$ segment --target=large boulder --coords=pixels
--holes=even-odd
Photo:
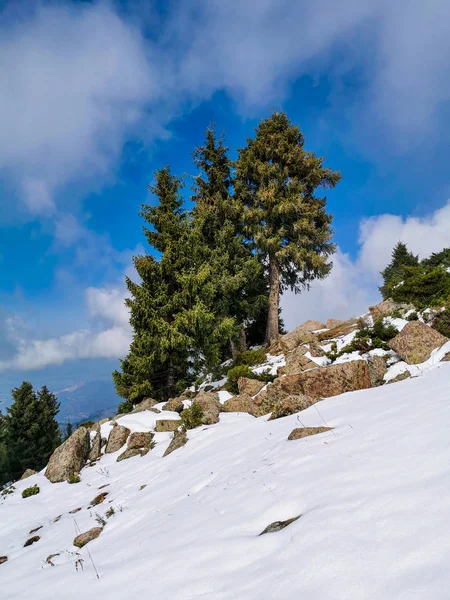
[[[185,429],[174,431],[174,435],[168,447],[162,456],[164,457],[183,446],[187,443],[188,439]]]
[[[419,321],[410,321],[403,329],[400,333],[388,342],[389,347],[397,353],[403,361],[409,364],[417,364],[426,361],[430,356],[433,350],[440,347],[449,340],[437,331]]]
[[[136,413],[152,409],[157,403],[158,405],[158,401],[151,398],[145,398],[130,412],[132,413]]]
[[[260,416],[260,409],[258,405],[249,394],[243,393],[228,400],[224,402],[222,408],[224,412],[242,412],[247,413],[254,416]]]
[[[379,356],[370,356],[368,360],[369,375],[371,381],[372,387],[376,387],[382,385],[384,382],[384,376],[387,370],[387,357]]]
[[[311,398],[329,397],[356,390],[370,388],[371,384],[368,366],[364,360],[359,360],[313,369],[297,374],[280,377],[275,380],[272,385],[267,388],[267,397],[272,404],[277,402],[282,398],[291,394],[298,395],[302,394]]]
[[[37,471],[32,469],[26,469],[25,471],[20,478],[22,480],[27,478],[37,473]]]
[[[334,428],[328,427],[304,427],[300,428],[297,428],[292,431],[288,437],[288,440],[293,440],[302,439],[309,436],[318,434],[329,431]]]
[[[150,432],[133,432],[129,437],[127,445],[128,449],[132,449],[149,448],[152,446],[152,442],[154,437],[154,434]]]
[[[279,369],[279,374],[291,374],[298,373],[302,371],[317,367],[317,364],[315,363],[309,358],[305,356],[309,349],[306,345],[301,345],[296,348],[292,351],[286,354],[286,362],[285,366]]]
[[[171,398],[162,406],[163,410],[168,411],[172,411],[174,412],[181,413],[184,409],[183,401],[187,399],[186,398],[182,396],[179,397]]]
[[[374,321],[383,317],[388,316],[394,312],[399,311],[405,311],[414,308],[412,305],[408,304],[395,302],[392,298],[387,298],[389,299],[384,300],[378,304],[370,307],[369,308],[370,313]]]
[[[100,425],[97,423],[94,430],[95,434],[91,442],[90,452],[88,458],[90,461],[94,461],[98,459],[101,455],[101,440]]]
[[[199,405],[203,412],[202,424],[213,424],[219,422],[219,414],[222,410],[222,405],[220,402],[218,394],[214,392],[200,392],[195,398],[195,403]]]
[[[239,394],[246,394],[250,396],[256,395],[264,387],[265,383],[262,381],[256,379],[244,377],[240,377],[237,382]]]
[[[55,450],[49,460],[45,473],[45,475],[52,483],[64,481],[78,473],[85,465],[90,452],[90,436],[89,429],[85,427],[80,427],[60,446]]]
[[[158,432],[172,432],[176,430],[180,426],[181,422],[180,420],[170,419],[160,419],[162,420],[157,420],[155,424],[155,431]]]
[[[94,527],[86,532],[79,535],[75,537],[73,541],[73,545],[77,547],[81,548],[91,541],[99,537],[102,531],[102,527]]]
[[[291,394],[282,399],[272,407],[272,413],[269,420],[273,420],[294,414],[303,410],[316,403],[319,399],[301,395],[293,395]]]
[[[105,450],[105,453],[113,453],[121,449],[125,444],[130,433],[129,429],[121,425],[114,423],[113,429],[111,431],[107,443]]]

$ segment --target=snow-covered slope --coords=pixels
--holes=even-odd
[[[96,466],[84,468],[80,484],[50,484],[42,473],[16,484],[16,491],[0,501],[0,555],[8,555],[9,560],[0,566],[0,587],[2,598],[46,600],[52,598],[125,600],[142,597],[161,600],[201,600],[396,599],[447,599],[450,586],[450,433],[450,363],[440,363],[423,376],[402,382],[327,399],[296,415],[273,421],[244,414],[222,413],[218,424],[189,431],[187,445],[162,459],[171,434],[160,434],[156,447],[146,455],[115,463],[117,454],[105,455]],[[96,526],[96,512],[108,521],[100,537],[79,550],[71,544],[76,534]],[[333,431],[294,441],[286,440],[294,426],[333,426]],[[268,524],[300,515],[299,519],[281,531],[258,536]],[[149,429],[149,413],[133,414],[133,428]],[[101,505],[87,509],[100,487],[109,494]],[[21,490],[37,483],[41,493],[23,500]],[[31,530],[39,526],[40,541],[23,548]],[[45,561],[48,555],[57,553],[52,566]],[[116,513],[108,519],[103,516],[111,506]],[[90,556],[99,574],[98,580]]]

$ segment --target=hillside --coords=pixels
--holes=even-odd
[[[210,598],[217,600],[292,599],[443,598],[450,586],[449,555],[450,494],[448,424],[450,420],[450,362],[436,362],[449,349],[447,341],[439,355],[411,368],[412,378],[394,384],[351,392],[325,399],[300,412],[271,421],[268,414],[257,418],[242,412],[222,412],[218,423],[187,431],[187,445],[162,458],[172,436],[171,432],[154,433],[155,447],[144,456],[116,462],[124,447],[82,469],[80,484],[50,483],[42,472],[15,484],[15,490],[1,499],[0,555],[9,557],[0,567],[3,594],[9,598],[109,598],[116,600],[141,596],[171,600]],[[153,431],[158,420],[179,420],[178,413],[163,410],[161,403],[150,409],[120,417],[117,423],[133,431]],[[79,550],[72,543],[76,535],[98,525],[96,519],[105,523],[100,536]],[[296,440],[286,439],[293,429],[301,427],[331,427],[330,431]],[[259,535],[270,523],[300,517],[280,531]],[[21,491],[37,483],[41,493],[23,500]],[[103,438],[113,429],[111,421],[100,425]],[[92,507],[92,500],[104,491],[108,493],[100,505]],[[23,547],[30,535],[41,536],[32,546]],[[398,361],[390,369],[401,373],[403,368]],[[231,395],[219,392],[222,405]],[[345,354],[336,361],[350,360]]]

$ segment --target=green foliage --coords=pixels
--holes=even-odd
[[[75,473],[68,477],[67,482],[70,484],[75,484],[80,482],[81,480],[79,475]]]
[[[437,253],[432,253],[431,256],[423,260],[422,260],[421,264],[426,267],[431,267],[442,266],[446,268],[450,267],[450,248],[446,248],[441,251]]]
[[[72,434],[73,432],[73,426],[71,422],[69,420],[66,425],[64,437],[64,440],[68,439]]]
[[[202,409],[200,405],[195,402],[193,402],[191,406],[183,411],[181,414],[181,423],[184,428],[189,429],[193,429],[201,425],[204,414]]]
[[[3,497],[7,497],[6,496],[14,493],[15,489],[16,489],[14,485],[12,485],[3,489],[0,495]]]
[[[397,328],[390,324],[385,324],[383,317],[374,322],[372,328],[363,320],[358,321],[359,328],[351,342],[338,351],[336,342],[332,342],[330,351],[326,355],[329,359],[333,361],[344,354],[351,353],[357,351],[361,353],[366,353],[375,348],[388,349],[387,342],[398,334]]]
[[[258,380],[266,383],[270,382],[274,380],[276,376],[270,374],[270,370],[268,369],[265,371],[257,374],[252,371],[248,365],[244,364],[235,366],[229,369],[227,375],[228,380],[226,386],[227,391],[233,394],[238,394],[238,382],[239,378],[244,377]]]
[[[418,315],[416,311],[414,311],[410,313],[404,318],[409,321],[416,321],[419,319]]]
[[[78,423],[77,427],[84,427],[90,429],[95,423],[94,421],[90,420],[87,421]]]
[[[126,414],[131,412],[134,408],[135,404],[130,400],[126,400],[120,403],[119,404],[117,410],[117,414]]]
[[[267,361],[266,350],[263,348],[260,349],[255,349],[247,350],[239,354],[233,362],[235,366],[244,365],[252,366],[264,364]]]
[[[389,264],[381,273],[383,280],[383,284],[379,289],[384,299],[390,297],[397,284],[403,279],[405,267],[413,267],[419,265],[418,257],[413,255],[402,242],[398,242],[392,252],[391,262]]]
[[[115,513],[115,510],[112,506],[106,511],[105,515],[108,519],[112,517]]]
[[[23,498],[32,497],[30,496],[37,495],[39,492],[40,494],[40,489],[37,484],[35,485],[30,487],[23,490],[22,495]]]
[[[450,297],[450,274],[443,266],[429,267],[420,265],[415,267],[405,267],[403,271],[402,283],[396,285],[392,290],[391,296],[395,301],[412,303],[417,308],[424,308],[436,306],[442,306]]]
[[[445,310],[441,311],[435,318],[433,322],[433,326],[438,332],[447,337],[450,338],[450,302],[445,305]]]

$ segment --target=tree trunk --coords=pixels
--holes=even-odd
[[[246,335],[244,326],[241,326],[239,333],[239,337],[236,339],[230,339],[230,343],[232,355],[233,358],[236,358],[239,354],[247,349]]]
[[[167,379],[167,399],[168,399],[175,396],[175,385],[174,370],[173,366],[170,365],[168,368]]]
[[[278,340],[279,334],[279,305],[280,283],[279,268],[275,257],[271,256],[269,258],[269,305],[267,322],[265,340],[267,346],[271,345]]]

